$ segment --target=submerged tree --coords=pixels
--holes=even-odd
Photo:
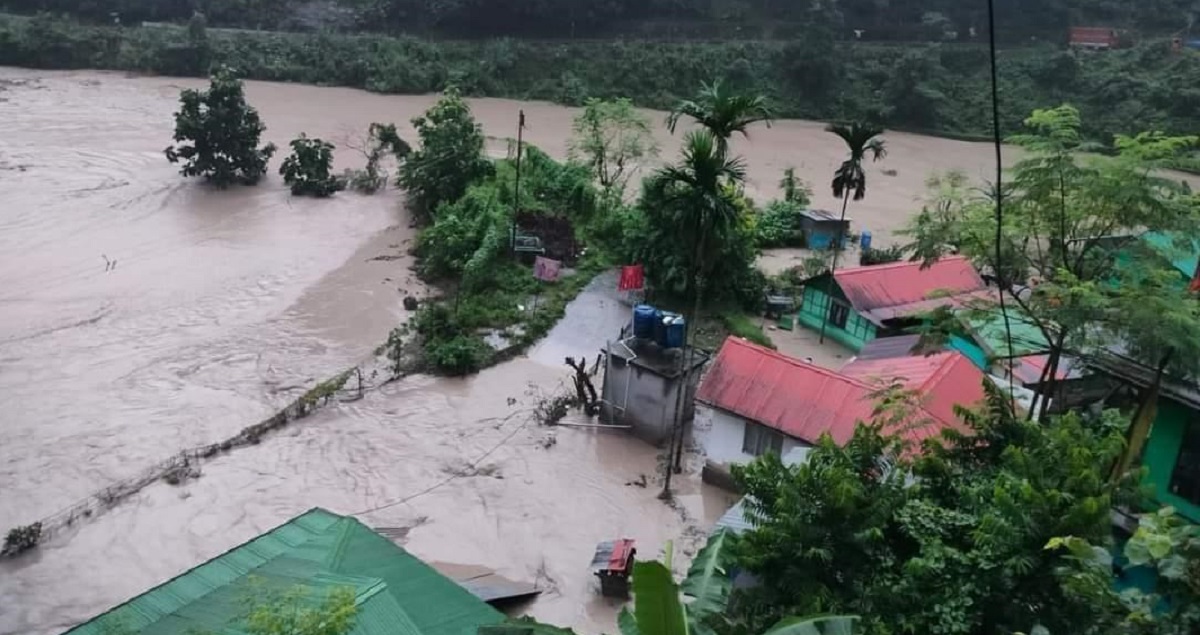
[[[346,188],[346,181],[332,174],[332,158],[333,145],[318,138],[308,138],[303,132],[299,137],[289,142],[293,152],[282,162],[279,172],[284,177],[284,181],[291,189],[292,195],[305,195],[317,197],[327,197]]]
[[[638,112],[629,99],[623,98],[609,101],[592,98],[587,101],[583,112],[576,117],[573,124],[573,137],[570,144],[571,159],[582,159],[591,169],[600,185],[607,190],[622,191],[632,172],[641,161],[657,156],[658,148],[650,129],[649,119]]]
[[[414,211],[425,221],[435,218],[439,204],[453,202],[462,196],[471,184],[491,173],[494,168],[484,155],[484,137],[467,104],[457,89],[452,87],[446,90],[441,99],[422,116],[412,120],[421,142],[420,148],[410,153],[400,168],[397,181],[409,194]]]
[[[386,185],[388,174],[380,164],[389,153],[400,163],[412,152],[409,144],[400,137],[394,124],[384,124],[376,122],[369,126],[365,140],[358,142],[349,142],[349,147],[360,151],[368,161],[362,170],[346,170],[343,176],[351,190],[365,194],[374,194]]]
[[[221,67],[212,77],[208,90],[183,90],[180,97],[181,106],[175,117],[174,145],[165,150],[166,158],[172,163],[182,162],[181,174],[185,176],[201,176],[219,187],[226,187],[234,183],[255,184],[266,171],[268,162],[275,150],[273,143],[259,148],[260,137],[265,128],[256,110],[246,102],[242,83],[229,67]]]

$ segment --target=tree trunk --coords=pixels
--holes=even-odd
[[[1042,421],[1046,416],[1050,398],[1057,384],[1057,375],[1062,356],[1064,343],[1067,336],[1067,330],[1062,327],[1051,350],[1047,365],[1047,377],[1039,393],[1043,395],[1039,407],[1038,420]]]
[[[689,272],[689,279],[693,286],[693,315],[685,317],[685,329],[683,347],[680,355],[679,378],[682,383],[677,393],[673,416],[672,431],[667,448],[664,483],[661,497],[666,498],[670,496],[670,486],[675,462],[676,444],[678,444],[680,455],[683,442],[682,417],[683,396],[690,381],[691,368],[688,363],[689,338],[700,309],[701,297],[700,270],[700,261],[707,233],[707,224],[702,220],[699,238]]]
[[[819,338],[819,344],[823,344],[832,307],[833,274],[836,269],[837,259],[843,238],[844,226],[844,221],[848,205],[850,190],[848,187],[844,192],[840,219],[834,243],[832,247],[833,252],[831,260],[831,267],[825,293],[828,301],[828,305],[821,321],[821,326]]]
[[[1170,348],[1159,361],[1153,381],[1140,400],[1133,416],[1128,434],[1128,441],[1116,464],[1110,477],[1110,483],[1115,486],[1128,471],[1134,459],[1139,456],[1148,437],[1157,413],[1157,402],[1165,370],[1175,351]]]

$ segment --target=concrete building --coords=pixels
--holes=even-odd
[[[677,399],[681,399],[680,406],[683,410],[682,421],[686,423],[693,418],[695,388],[699,381],[702,368],[709,358],[708,353],[692,348],[663,348],[651,341],[638,338],[629,338],[608,343],[601,401],[601,421],[606,424],[631,426],[635,435],[653,444],[664,443],[671,435]]]

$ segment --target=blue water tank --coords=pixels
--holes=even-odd
[[[633,314],[633,333],[634,337],[646,339],[651,339],[654,337],[656,316],[657,312],[655,308],[649,305],[642,304],[634,307]]]
[[[665,325],[666,330],[664,348],[681,348],[684,346],[685,328],[685,319],[680,315],[670,319],[669,323]]]
[[[870,231],[865,230],[861,232],[860,242],[860,246],[863,251],[865,251],[871,248],[872,240],[872,235]]]
[[[665,348],[667,345],[667,324],[672,320],[678,316],[678,314],[664,311],[658,311],[656,317],[654,325],[654,341],[660,346]]]

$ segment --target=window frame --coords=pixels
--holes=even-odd
[[[745,421],[744,426],[742,448],[743,453],[757,457],[770,452],[774,452],[776,456],[782,457],[785,435],[779,431],[764,425],[750,421]]]
[[[851,308],[848,304],[836,299],[831,298],[831,300],[827,315],[827,319],[832,326],[845,330],[850,319]],[[841,320],[840,321],[834,316],[840,313]]]

